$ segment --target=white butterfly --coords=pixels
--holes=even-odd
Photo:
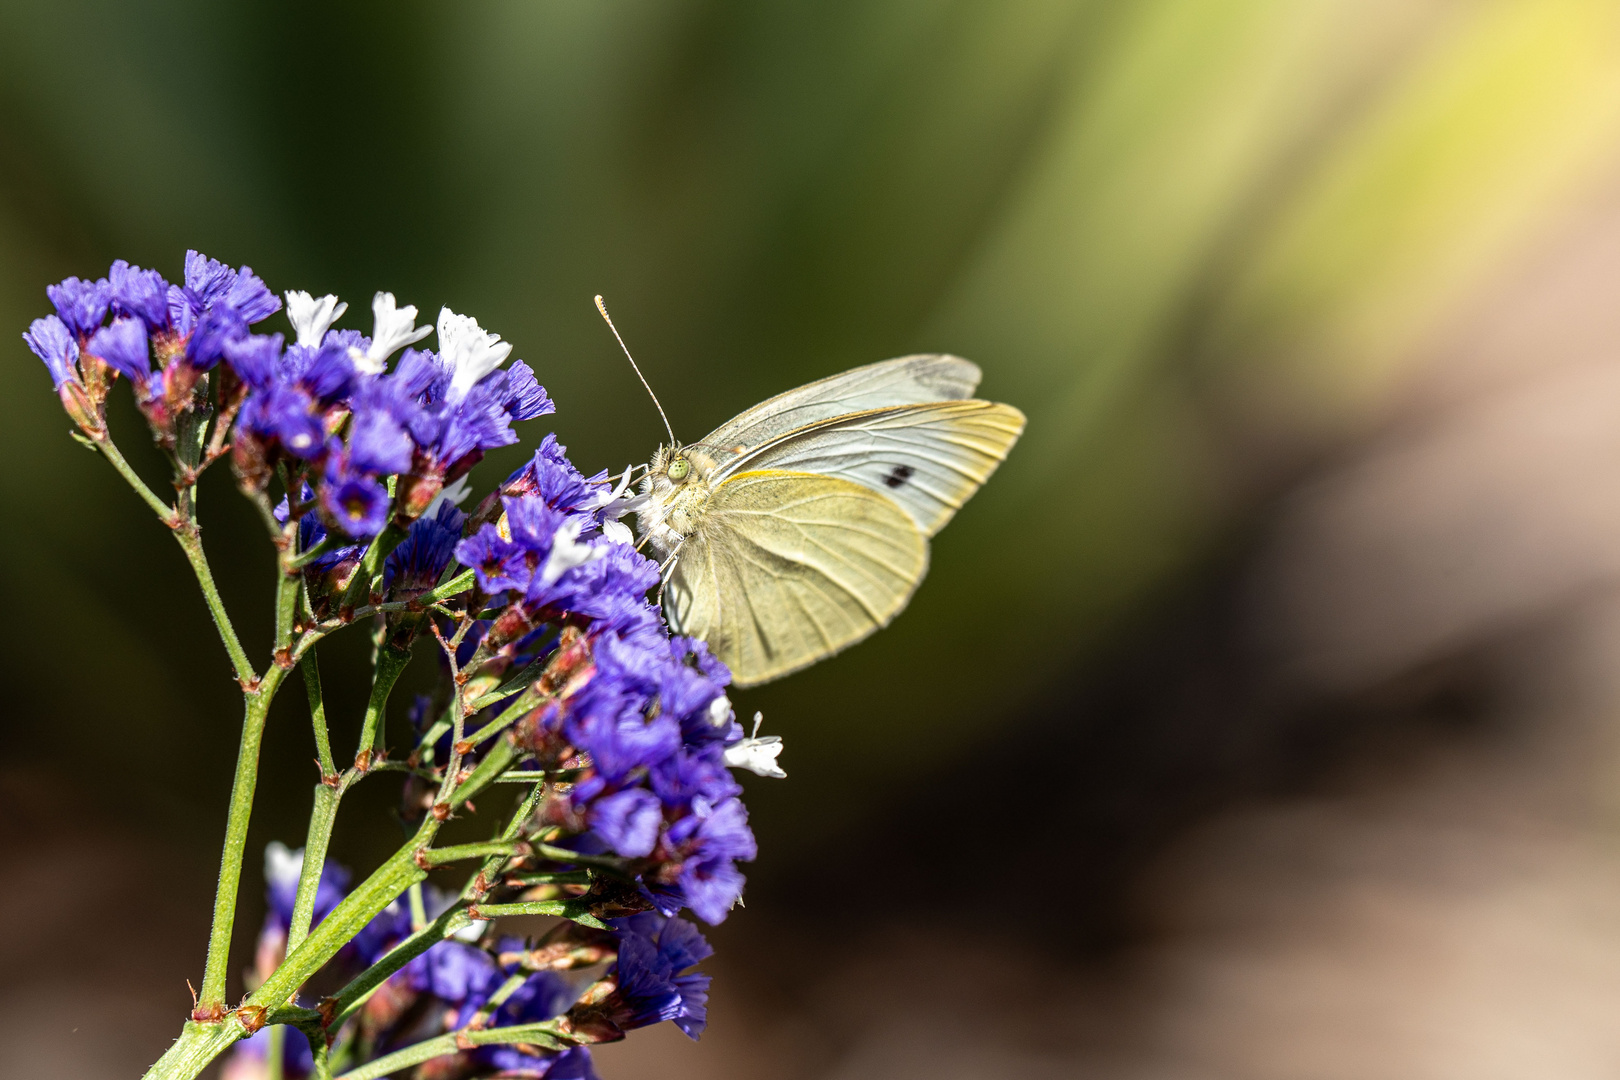
[[[970,398],[982,376],[976,364],[949,355],[917,355],[857,368],[779,395],[741,414],[697,443],[661,447],[648,465],[636,522],[643,539],[664,561],[663,609],[672,630],[704,639],[742,688],[770,681],[838,652],[884,626],[903,609],[928,569],[928,541],[994,471],[1024,429],[1025,417],[1014,407]]]

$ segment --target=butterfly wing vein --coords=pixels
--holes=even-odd
[[[687,538],[665,586],[664,603],[673,628],[704,640],[731,669],[737,686],[755,685],[797,670],[857,642],[888,623],[903,608],[927,570],[927,543],[909,515],[890,499],[848,480],[806,473],[767,470],[735,474],[716,488],[699,528]]]

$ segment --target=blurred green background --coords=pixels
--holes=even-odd
[[[786,738],[787,783],[750,783],[764,881],[965,760],[993,769],[1032,752],[1021,725],[1089,678],[1121,627],[1195,578],[1283,482],[1373,422],[1429,329],[1612,164],[1620,124],[1620,9],[1582,0],[999,0],[779,0],[531,0],[503,3],[55,3],[0,5],[0,323],[20,331],[47,308],[43,286],[123,257],[177,277],[186,247],[253,268],[274,288],[338,293],[360,314],[379,288],[431,314],[446,303],[513,341],[559,403],[554,428],[586,471],[644,460],[662,430],[590,302],[602,292],[681,436],[690,440],[767,395],[851,366],[913,351],[956,351],[984,367],[983,395],[1025,409],[1029,431],[999,474],[935,543],[931,577],[898,624],[854,651],[736,702]],[[239,717],[234,685],[178,551],[107,467],[73,443],[42,368],[14,337],[0,380],[9,418],[0,428],[0,581],[13,611],[2,627],[5,783],[42,816],[104,808],[206,868],[215,859]],[[272,558],[222,473],[203,497],[207,541],[239,626],[263,654]],[[253,840],[301,838],[312,774],[302,701],[286,694],[273,721]],[[339,828],[337,854],[361,865],[395,842],[380,822],[390,794],[375,781]],[[365,693],[359,638],[322,649],[328,684],[352,730]],[[148,469],[137,418],[128,406],[113,420],[125,446]],[[516,447],[473,472],[484,489],[525,456]]]

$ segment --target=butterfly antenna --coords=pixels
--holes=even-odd
[[[670,441],[670,446],[674,447],[678,445],[671,426],[661,404],[633,358],[607,311],[603,297],[597,294],[594,299],[596,306],[624,352],[632,367],[653,401],[665,425]]]

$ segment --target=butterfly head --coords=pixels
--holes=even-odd
[[[679,541],[697,528],[711,491],[708,479],[716,464],[713,458],[693,446],[668,446],[659,448],[648,465],[640,490],[648,497],[643,509],[638,512],[638,532],[649,538],[654,549],[662,553],[672,551]]]

